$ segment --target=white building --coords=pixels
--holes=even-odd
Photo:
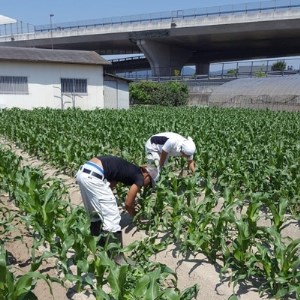
[[[7,108],[18,107],[24,109],[32,109],[37,107],[64,108],[74,107],[88,110],[107,107],[114,108],[129,108],[129,102],[128,81],[127,84],[127,90],[122,87],[124,93],[121,91],[108,92],[113,87],[109,86],[107,93],[104,84],[104,66],[111,63],[93,51],[53,50],[46,49],[11,47],[0,46],[0,108]],[[109,96],[105,99],[106,92]],[[119,97],[117,100],[112,97]]]
[[[128,109],[129,107],[129,82],[132,81],[112,74],[109,74],[105,73],[104,78],[104,108],[109,108]]]

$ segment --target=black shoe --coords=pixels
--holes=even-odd
[[[100,220],[92,222],[90,224],[90,231],[92,236],[99,236],[101,232],[102,225],[102,221]]]

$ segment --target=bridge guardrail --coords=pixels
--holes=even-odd
[[[136,23],[159,21],[168,20],[173,21],[177,19],[181,19],[201,17],[207,17],[217,15],[223,15],[265,11],[270,10],[284,10],[294,8],[300,8],[300,0],[274,0],[272,1],[261,1],[252,3],[248,3],[228,5],[200,8],[180,10],[147,14],[107,18],[95,20],[90,20],[78,22],[61,23],[53,24],[52,25],[52,30],[61,29],[59,30],[74,28],[97,26],[113,25],[117,24]],[[35,27],[35,32],[43,31],[47,31],[51,30],[51,26],[47,25],[40,25]]]
[[[215,15],[223,15],[265,11],[270,10],[274,10],[274,11],[300,8],[300,0],[274,0],[270,1],[262,1],[251,3],[247,3],[200,8],[179,10],[168,12],[162,12],[138,15],[97,19],[72,22],[56,23],[40,25],[34,25],[20,21],[14,24],[8,24],[0,25],[0,36],[11,36],[20,34],[46,32],[60,30],[68,30],[72,28],[81,28],[103,26],[112,26],[116,24],[137,23],[170,20],[171,23],[175,20],[202,17],[207,17]]]
[[[135,81],[143,81],[141,80],[150,81],[164,82],[169,81],[180,81],[184,82],[198,81],[233,80],[240,78],[248,78],[271,77],[279,77],[300,74],[300,69],[298,70],[294,70],[272,71],[263,71],[258,75],[256,71],[250,72],[239,72],[235,74],[221,73],[212,73],[200,75],[190,75],[168,76],[162,76],[140,75],[120,74],[121,77]]]

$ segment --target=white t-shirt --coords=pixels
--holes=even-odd
[[[163,133],[159,133],[152,136],[149,139],[146,143],[145,147],[147,152],[157,152],[161,154],[163,150],[164,151],[168,153],[168,156],[181,156],[181,148],[183,141],[187,139],[179,134],[172,132],[165,132]],[[168,139],[165,142],[163,138],[161,140],[156,137],[164,137]],[[193,155],[192,155],[188,157],[188,160],[193,160]],[[155,143],[151,142],[151,139],[158,141]]]

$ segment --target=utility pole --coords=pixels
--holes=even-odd
[[[52,17],[54,17],[54,14],[50,14],[50,29],[51,41],[51,45],[53,51],[53,40],[52,25]]]

